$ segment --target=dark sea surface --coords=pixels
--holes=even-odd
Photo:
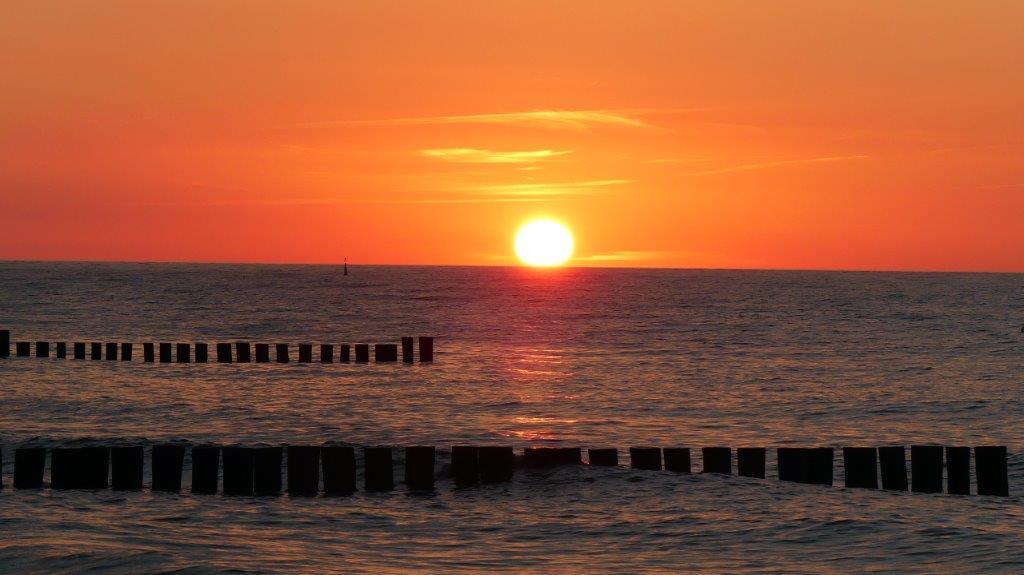
[[[0,443],[3,447],[3,489],[0,493],[0,571],[8,572],[461,572],[857,573],[1024,572],[1024,275],[1002,274],[875,273],[406,267],[353,267],[347,278],[338,267],[149,264],[0,263],[0,327],[12,330],[12,341],[133,341],[135,362],[12,358],[0,361]],[[191,495],[187,467],[183,493],[12,490],[13,448],[22,444],[69,445],[87,439],[142,443],[176,441],[258,444],[437,445],[440,477],[435,494],[413,496],[399,483],[393,492],[336,498],[257,498]],[[1010,498],[931,495],[845,489],[838,451],[833,488],[777,482],[774,449],[768,452],[768,480],[629,470],[627,448],[632,445],[701,446],[831,446],[928,444],[1009,446]],[[479,444],[620,447],[620,467],[519,471],[511,483],[456,490],[445,473],[451,444]],[[144,364],[140,341],[237,341],[291,342],[292,364]],[[436,361],[432,364],[297,364],[297,343],[396,342],[403,335],[435,335]],[[396,480],[402,477],[401,450],[397,450]]]

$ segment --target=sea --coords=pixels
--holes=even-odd
[[[134,362],[9,357],[0,361],[0,444],[4,461],[0,499],[0,573],[21,573],[1022,573],[1024,563],[1024,274],[1007,274],[466,267],[350,266],[347,277],[340,266],[0,262],[0,325],[16,341],[136,342]],[[434,493],[412,493],[402,485],[402,451],[396,448],[396,489],[383,493],[358,492],[348,497],[233,497],[190,494],[187,459],[183,493],[12,490],[13,450],[20,445],[67,446],[98,442],[144,444],[170,441],[254,445],[342,443],[358,446],[437,445],[439,478]],[[845,489],[839,450],[833,487],[777,481],[775,447],[918,445],[1008,446],[1010,498]],[[434,336],[434,363],[301,363],[275,364],[155,364],[142,362],[140,342],[232,342],[303,343],[398,342],[402,336]],[[450,448],[457,444],[620,448],[620,467],[579,466],[517,471],[512,482],[455,488],[447,474]],[[630,470],[627,448],[640,445],[692,447],[695,471],[700,471],[700,446],[768,447],[768,478]]]

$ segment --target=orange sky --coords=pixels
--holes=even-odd
[[[514,228],[529,217],[548,215],[566,222],[577,236],[575,265],[772,268],[1024,270],[1024,2],[635,1],[481,2],[295,0],[45,1],[6,5],[0,27],[0,259],[70,259],[300,262],[511,264]]]

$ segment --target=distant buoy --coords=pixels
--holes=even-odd
[[[348,277],[347,259],[346,257],[344,260],[344,271],[343,275]],[[1022,331],[1024,331],[1024,328],[1022,328]]]

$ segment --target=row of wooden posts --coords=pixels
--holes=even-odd
[[[356,450],[353,446],[225,447],[198,444],[191,447],[191,493],[216,494],[220,477],[224,495],[279,495],[282,491],[282,462],[286,461],[287,492],[293,495],[317,495],[322,492],[326,495],[349,494],[357,490]],[[54,489],[143,489],[144,449],[141,445],[108,447],[102,446],[50,448],[50,486]],[[519,459],[511,446],[454,446],[451,451],[450,475],[457,486],[510,481],[516,467],[540,468],[583,464],[582,448],[525,448]],[[911,492],[943,493],[944,467],[948,494],[970,495],[970,447],[911,446]],[[908,491],[905,447],[843,447],[845,487],[877,489],[880,466],[882,489]],[[778,480],[825,485],[833,485],[833,448],[777,448]],[[978,495],[1008,496],[1007,450],[1005,446],[973,447]],[[155,491],[181,492],[185,444],[157,444],[150,449],[151,488]],[[635,469],[692,473],[690,448],[630,447],[630,466]],[[434,446],[404,447],[404,481],[409,490],[433,489],[437,475]],[[363,447],[363,487],[368,491],[388,491],[395,487],[392,447]],[[13,487],[20,489],[42,489],[47,449],[40,447],[22,447],[15,450]],[[766,448],[740,448],[735,451],[739,476],[765,478]],[[727,447],[705,447],[701,449],[704,473],[732,474],[733,450]],[[618,449],[588,449],[590,466],[618,466]]]
[[[209,343],[150,343],[142,343],[144,362],[177,363],[209,363]],[[266,363],[271,362],[271,344],[243,342],[215,343],[215,359],[217,363]],[[93,360],[114,360],[133,361],[134,344],[125,342],[73,342],[71,351],[73,359],[84,360],[88,357]],[[370,362],[370,344],[358,343],[353,345],[343,344],[338,345],[337,361],[346,363],[351,361],[353,348],[356,363]],[[394,343],[375,343],[373,347],[374,361],[379,362],[397,362],[399,358],[399,345]],[[433,338],[420,336],[418,340],[419,362],[433,362]],[[415,362],[414,337],[401,337],[401,360],[406,363]],[[290,345],[285,343],[276,343],[274,347],[274,363],[287,363],[291,361]],[[335,344],[319,344],[319,363],[331,363],[335,362]],[[314,345],[309,343],[298,344],[298,362],[309,363],[314,361]],[[20,341],[15,343],[15,352],[17,357],[32,357],[33,342]],[[0,357],[10,357],[10,332],[3,329],[0,333]],[[51,342],[36,341],[34,357],[51,358]],[[53,342],[54,356],[59,359],[68,358],[68,342]]]

